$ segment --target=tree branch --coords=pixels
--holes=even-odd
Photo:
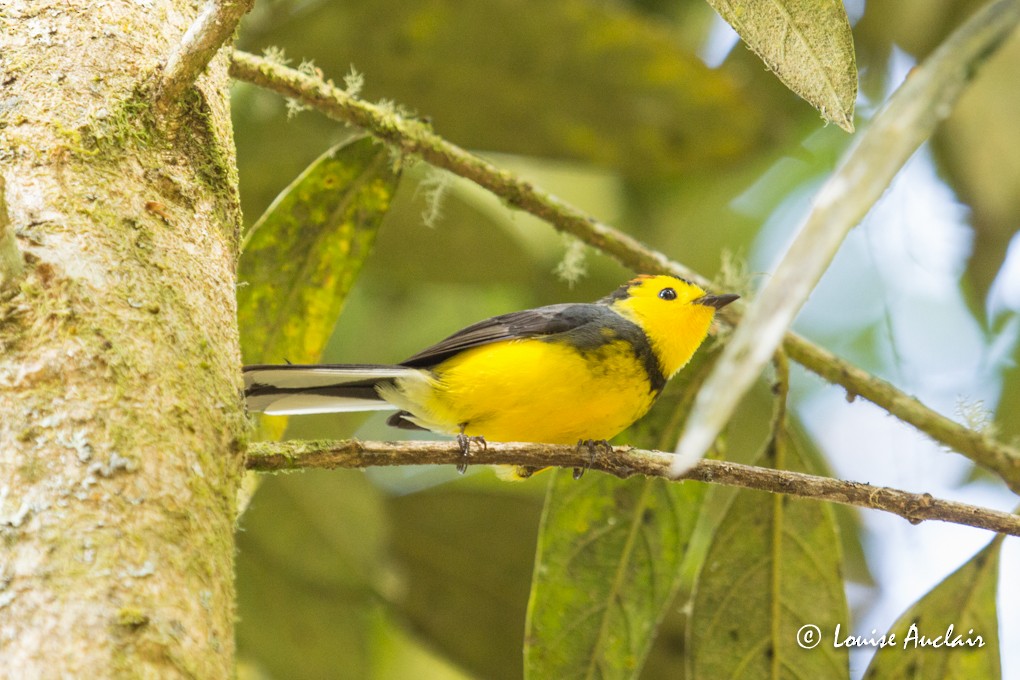
[[[997,473],[1015,493],[1020,493],[1020,452],[985,433],[968,428],[932,410],[913,397],[904,393],[891,384],[853,365],[839,359],[825,349],[813,344],[798,334],[789,332],[782,347],[791,358],[812,370],[827,381],[846,387],[848,399],[860,396],[878,405],[897,418],[912,425],[936,441],[962,453],[972,460]]]
[[[961,503],[937,499],[926,493],[920,494],[800,473],[712,460],[702,460],[678,480],[691,480],[765,491],[880,510],[898,515],[915,524],[925,520],[935,520],[965,525],[1020,537],[1020,516]],[[251,471],[272,472],[317,468],[327,469],[386,466],[458,464],[463,459],[457,443],[420,441],[382,442],[341,440],[325,441],[256,442],[249,445],[246,467]],[[577,468],[589,467],[622,478],[638,474],[669,479],[674,454],[614,446],[612,455],[600,455],[590,462],[588,452],[571,446],[519,443],[489,443],[485,450],[472,450],[471,464]]]
[[[23,257],[17,243],[8,214],[5,196],[5,182],[3,176],[0,176],[0,293],[12,288],[24,273]]]
[[[161,79],[156,89],[156,103],[165,106],[177,100],[195,81],[217,52],[233,35],[241,19],[253,6],[255,0],[208,0],[199,15],[167,59]]]
[[[569,234],[609,255],[636,272],[675,274],[706,287],[711,283],[704,277],[545,191],[441,138],[422,121],[401,116],[390,109],[360,100],[332,84],[251,54],[234,50],[229,71],[231,76],[296,100],[336,120],[360,127],[409,154],[417,155],[431,164],[466,178],[487,189],[511,205],[545,220],[561,231]],[[790,357],[824,378],[843,385],[850,394],[862,396],[935,439],[999,475],[1015,492],[1020,493],[1020,451],[971,430],[929,408],[890,385],[807,341],[794,333],[787,332],[783,345]],[[745,307],[739,301],[726,307],[719,316],[728,324],[736,325]]]

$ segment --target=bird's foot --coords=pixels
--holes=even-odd
[[[573,469],[573,478],[576,480],[580,479],[587,470],[591,467],[595,460],[598,453],[602,453],[607,455],[612,452],[612,447],[607,440],[597,440],[587,439],[585,440],[579,440],[576,446],[577,453],[580,453],[582,449],[586,449],[588,453],[588,463],[583,467],[577,467]]]
[[[483,436],[468,436],[462,432],[457,435],[456,439],[460,448],[461,454],[461,460],[457,465],[456,469],[459,474],[465,474],[467,467],[469,458],[471,454],[469,446],[473,443],[480,446],[483,450],[487,450],[487,443]]]

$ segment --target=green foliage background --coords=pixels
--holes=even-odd
[[[746,254],[753,248],[763,222],[785,198],[811,189],[852,139],[785,88],[750,51],[738,44],[718,68],[708,68],[699,57],[715,14],[704,1],[537,2],[279,0],[259,3],[243,25],[239,47],[255,52],[276,45],[297,63],[307,59],[337,82],[352,66],[365,76],[362,98],[387,99],[425,118],[447,139],[479,152],[708,276],[719,272],[723,251]],[[458,479],[451,470],[410,470],[279,475],[265,480],[241,522],[238,586],[240,600],[239,649],[247,677],[310,678],[521,678],[525,617],[542,505],[551,474],[510,486],[483,469]],[[590,252],[583,259],[588,273],[570,285],[554,272],[573,247],[532,217],[512,212],[472,184],[405,161],[402,178],[321,360],[392,363],[484,316],[553,302],[596,299],[632,275],[606,257]],[[933,142],[943,177],[970,208],[975,247],[960,282],[976,320],[990,335],[1006,321],[986,318],[985,301],[1020,217],[1020,134],[1011,118],[1020,105],[1020,89],[1012,83],[1020,63],[1020,39],[993,62]],[[311,112],[291,117],[277,96],[238,83],[234,111],[243,207],[250,225],[316,157],[354,132]],[[978,4],[907,0],[896,3],[868,2],[854,32],[864,102],[880,102],[889,86],[884,77],[894,45],[920,60]],[[689,595],[697,560],[687,561],[642,676],[682,678],[687,653],[681,608]],[[748,398],[725,443],[728,459],[750,461],[763,449],[771,407],[764,393]],[[286,437],[395,438],[380,417],[304,417],[291,422]],[[864,314],[853,342],[819,333],[820,344],[836,343],[864,368],[881,369],[888,351],[880,317]],[[712,488],[688,549],[704,556],[715,525],[734,521],[734,493]],[[870,578],[854,514],[838,509],[844,573],[865,586]],[[1005,370],[1001,414],[1015,411],[1020,398],[1020,372]],[[811,470],[825,469],[824,459],[807,438],[797,435],[799,459]],[[306,360],[266,347],[268,354],[245,357],[253,363]],[[1019,434],[1017,420],[999,415],[995,423],[1006,436]]]

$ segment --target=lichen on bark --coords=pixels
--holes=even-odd
[[[233,517],[246,426],[240,395],[235,298],[235,267],[240,216],[228,105],[226,61],[220,57],[168,113],[146,106],[151,75],[194,17],[192,2],[165,0],[146,4],[9,0],[0,13],[0,80],[5,83],[0,116],[0,172],[5,180],[9,218],[28,266],[15,294],[0,297],[0,529],[4,555],[0,575],[0,639],[5,671],[14,677],[63,676],[229,677],[233,672]]]

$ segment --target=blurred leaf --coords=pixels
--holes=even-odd
[[[515,292],[520,304],[544,301],[556,302],[596,299],[633,275],[613,263],[618,273],[607,282],[586,280],[575,290],[554,279],[552,271],[564,253],[564,238],[544,221],[511,208],[494,195],[461,178],[419,164],[405,172],[373,254],[362,275],[380,278],[400,293],[392,297],[406,299],[424,288],[435,289],[445,283],[456,282],[461,288],[456,297],[479,296],[486,287],[505,287]],[[587,166],[503,156],[494,159],[498,166],[515,173],[594,213],[607,218],[620,212],[615,176],[594,171]],[[457,329],[456,323],[441,317],[430,325],[441,325],[442,335],[411,340],[413,352]],[[439,194],[439,217],[433,228],[423,226],[423,213],[432,211],[434,191]],[[491,307],[481,311],[485,316],[518,308]],[[590,262],[609,261],[607,257],[590,251]],[[485,317],[467,317],[468,324]],[[510,297],[501,292],[497,303]]]
[[[427,3],[409,3],[398,0],[365,0],[344,3],[282,4],[247,22],[243,43],[256,51],[270,43],[284,48],[293,56],[309,60],[337,79],[353,65],[365,75],[364,98],[388,98],[430,117],[440,133],[462,146],[527,155],[585,160],[637,177],[684,174],[701,165],[732,161],[773,136],[759,107],[743,105],[741,82],[724,70],[708,68],[691,49],[682,48],[669,24],[652,22],[617,3],[593,3],[586,0],[555,2],[504,0],[473,2],[438,0]]]
[[[309,471],[298,474],[272,476],[266,479],[244,518],[238,537],[237,581],[239,616],[237,635],[238,653],[279,678],[287,678],[366,677],[371,663],[371,628],[382,594],[391,589],[393,577],[385,557],[387,535],[384,512],[378,493],[359,472]]]
[[[826,119],[851,133],[854,128],[853,118],[857,91],[857,73],[852,34],[845,9],[839,0],[776,0],[766,3],[749,0],[706,0],[733,27],[743,40],[789,88],[818,109]]]
[[[675,596],[682,576],[681,567],[705,494],[705,485],[640,477],[625,480],[599,473],[590,473],[578,481],[559,469],[549,489],[544,511],[530,599],[525,649],[525,676],[537,678],[597,677],[608,678],[638,677],[662,619]],[[693,396],[718,353],[703,349],[679,377],[670,383],[649,414],[615,439],[638,446],[667,450],[675,444]]]
[[[497,491],[472,489],[461,483],[389,499],[388,506],[392,523],[394,560],[403,577],[406,591],[394,601],[397,610],[418,637],[476,676],[494,679],[520,679],[525,613],[541,500],[526,487],[537,481],[522,482],[522,489],[497,490],[505,483],[492,482]]]
[[[239,267],[240,282],[238,312],[243,356],[246,362],[289,360],[299,364],[317,360],[337,320],[345,298],[372,247],[381,218],[388,208],[399,177],[393,170],[387,147],[365,137],[333,147],[315,161],[282,192],[246,236]]]
[[[993,680],[1001,676],[996,597],[999,557],[1003,536],[999,535],[986,547],[907,610],[888,631],[896,636],[895,644],[878,649],[864,676],[867,680],[897,679],[906,677],[936,680],[980,678],[984,680]],[[932,639],[942,635],[947,643],[960,636],[963,643],[970,639],[982,638],[983,646],[945,645],[940,649],[914,644],[922,635]]]
[[[984,319],[988,292],[1004,261],[1007,248],[1020,223],[1020,131],[1016,123],[1016,113],[1020,108],[1020,88],[1016,87],[1017,73],[1020,68],[1020,39],[1014,38],[983,66],[980,74],[961,97],[951,116],[940,127],[935,137],[935,145],[941,165],[953,186],[972,211],[971,221],[975,237],[966,275],[971,309],[979,319]]]
[[[865,4],[865,12],[855,28],[855,36],[859,54],[869,51],[877,52],[883,60],[888,58],[888,53],[893,45],[921,60],[933,50],[960,24],[979,7],[986,4],[987,0],[953,0],[949,2],[932,2],[928,0],[900,0],[896,2],[873,2]],[[879,73],[885,69],[875,68]]]
[[[392,620],[393,616],[380,616],[376,626],[373,644],[374,667],[370,677],[374,680],[405,680],[409,678],[425,680],[470,680],[474,677],[456,666],[448,659],[443,657],[435,650],[424,644]]]
[[[755,491],[740,491],[717,529],[696,586],[694,603],[688,627],[692,677],[711,679],[725,677],[759,678],[774,677],[849,677],[847,648],[836,649],[823,643],[812,649],[803,649],[796,644],[798,629],[807,624],[817,625],[821,631],[833,631],[837,623],[846,626],[848,615],[840,569],[839,539],[830,506],[813,501]],[[765,463],[786,469],[805,470],[804,459],[784,432],[765,450]]]
[[[1020,424],[1016,416],[1020,409],[1020,345],[1014,351],[1012,365],[1002,371],[1003,382],[1001,395],[996,410],[994,426],[1002,439],[1014,445],[1020,444]]]

